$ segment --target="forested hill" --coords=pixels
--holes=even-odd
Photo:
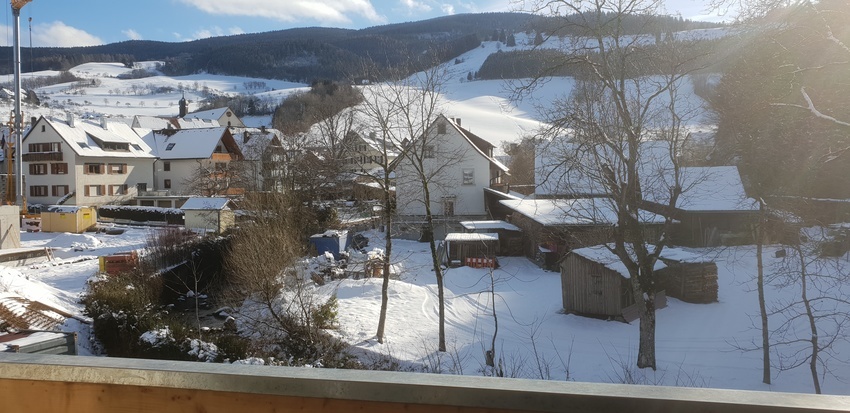
[[[65,48],[23,48],[22,53],[22,67],[24,71],[63,70],[88,62],[120,62],[128,64],[137,61],[161,60],[167,62],[162,70],[169,75],[183,75],[201,72],[288,80],[308,83],[317,79],[333,80],[367,78],[378,81],[392,69],[401,67],[407,74],[431,65],[436,61],[447,61],[479,45],[481,40],[486,40],[499,33],[525,31],[552,31],[558,20],[520,13],[483,13],[454,15],[421,21],[378,26],[357,30],[316,27],[217,37],[178,43],[150,41],[128,41],[98,46]],[[12,73],[11,51],[7,47],[0,51],[0,74]]]

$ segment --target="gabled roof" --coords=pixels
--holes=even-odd
[[[246,160],[260,160],[268,147],[274,145],[281,145],[282,139],[282,134],[278,129],[262,128],[235,127],[230,129],[235,141]],[[246,133],[248,139],[245,141]]]
[[[55,130],[67,145],[78,155],[82,157],[107,157],[130,158],[153,158],[150,148],[129,125],[119,122],[101,121],[100,125],[87,120],[75,119],[72,126],[63,121],[41,117],[36,123],[44,122],[49,127]],[[129,150],[107,150],[102,146],[106,143],[126,145]],[[25,141],[37,129],[33,126],[24,138]]]
[[[161,159],[168,160],[191,159],[209,159],[220,141],[227,147],[229,152],[242,156],[227,127],[216,127],[214,128],[206,128],[171,130],[151,131],[142,138],[152,149],[153,153]]]
[[[217,121],[228,112],[233,113],[228,107],[217,108],[208,110],[195,112],[186,114],[183,119],[192,119],[213,120]],[[236,116],[234,112],[234,116]]]
[[[231,206],[231,202],[228,198],[214,197],[191,197],[179,208],[182,210],[222,210]]]
[[[503,164],[490,155],[494,146],[484,139],[479,137],[466,129],[457,124],[454,120],[449,118],[441,114],[437,121],[441,118],[448,122],[463,138],[467,140],[470,144],[480,155],[484,157],[492,164],[504,172],[508,172],[510,170]]]
[[[186,119],[175,117],[156,117],[152,116],[136,115],[133,121],[133,125],[138,128],[152,130],[175,129],[206,128],[221,126],[217,120],[197,119]]]

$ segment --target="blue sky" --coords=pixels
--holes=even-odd
[[[459,13],[509,11],[518,9],[520,1],[516,0],[145,0],[141,1],[91,0],[34,0],[21,10],[22,47],[30,46],[30,29],[33,47],[58,46],[62,47],[96,45],[135,39],[177,42],[222,35],[271,31],[295,27],[317,26],[355,28],[418,20]],[[680,13],[687,18],[698,18],[704,12],[703,0],[667,0],[670,14]],[[0,45],[9,45],[12,41],[12,17],[9,2],[5,3],[4,21],[0,25]]]

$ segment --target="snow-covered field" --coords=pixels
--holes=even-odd
[[[668,307],[659,311],[657,336],[658,372],[635,370],[638,325],[562,314],[560,274],[540,269],[523,257],[501,257],[501,267],[492,273],[499,330],[496,339],[497,358],[502,358],[505,374],[518,377],[599,382],[620,382],[630,373],[640,383],[797,392],[812,392],[812,383],[806,366],[774,374],[772,387],[761,384],[761,351],[743,352],[736,347],[760,341],[760,331],[753,327],[758,311],[754,280],[756,269],[755,247],[747,246],[715,250],[692,250],[716,258],[719,270],[719,302],[710,304],[689,304],[670,298]],[[490,348],[494,327],[490,272],[466,267],[449,269],[446,274],[447,353],[437,353],[437,309],[436,282],[428,264],[427,243],[394,239],[394,259],[399,269],[399,279],[391,281],[385,344],[374,341],[380,302],[380,279],[340,280],[318,287],[321,294],[336,294],[339,301],[339,326],[335,333],[354,347],[354,353],[395,357],[406,366],[452,374],[481,375],[484,368],[484,350]],[[88,279],[98,270],[96,256],[140,248],[152,229],[128,228],[122,235],[88,234],[21,233],[24,247],[50,246],[56,249],[57,262],[14,268],[0,267],[0,292],[9,291],[50,303],[80,315],[82,310],[77,301]],[[827,376],[823,383],[825,393],[850,394],[844,380],[850,378],[850,365],[833,359],[829,365],[838,377]],[[72,319],[64,328],[80,332],[81,354],[89,354],[88,327]],[[768,298],[775,303],[794,298],[787,289],[768,288]],[[769,274],[780,260],[773,256],[778,247],[766,247],[764,255]],[[848,342],[838,341],[837,354],[850,354]],[[373,246],[381,243],[379,234],[367,233]]]

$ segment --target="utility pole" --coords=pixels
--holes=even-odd
[[[20,25],[20,9],[33,0],[11,0],[11,6],[14,19],[13,35],[14,43],[14,74],[15,82],[14,122],[15,152],[14,158],[15,168],[16,190],[16,203],[21,209],[21,213],[26,213],[25,204],[23,174],[22,147],[22,139],[23,119],[21,111],[21,90],[22,86],[21,77]]]

